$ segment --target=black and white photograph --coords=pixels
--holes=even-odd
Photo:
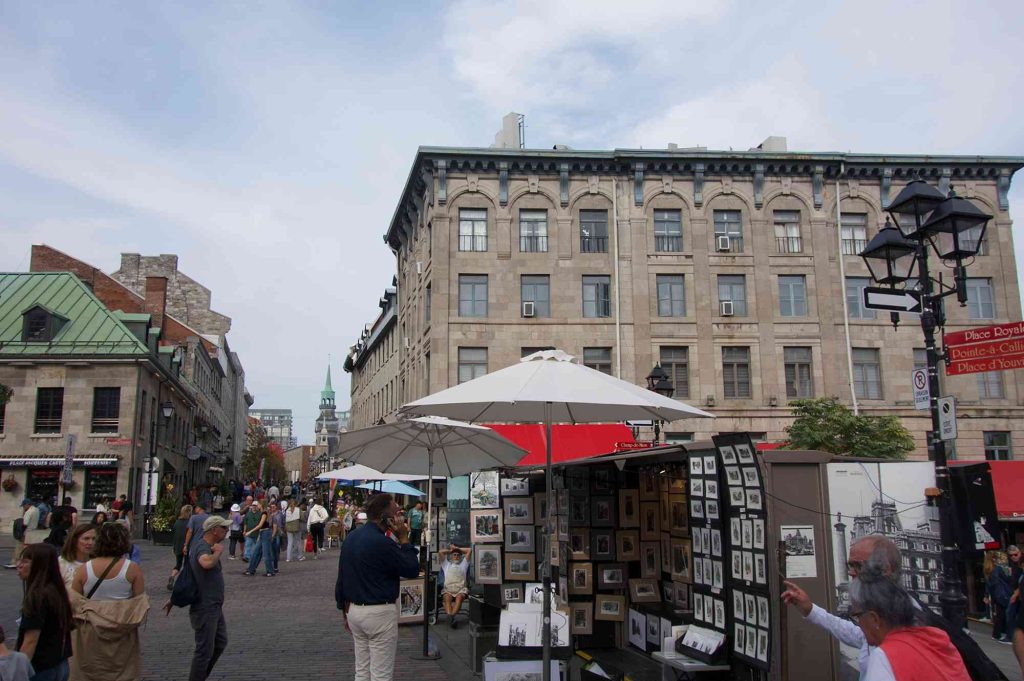
[[[744,653],[748,658],[756,658],[756,650],[757,628],[748,625],[746,628],[745,648]]]
[[[501,584],[502,566],[501,548],[497,546],[477,545],[474,547],[473,568],[475,572],[475,581],[481,584]]]
[[[536,564],[535,555],[526,553],[505,553],[505,580],[510,581],[519,580],[528,581],[536,579],[536,574],[535,570]]]
[[[502,604],[506,605],[510,603],[520,603],[524,602],[524,588],[522,584],[502,584]]]
[[[554,507],[551,512],[556,515],[560,514],[565,515],[569,507],[570,491],[567,489],[559,489],[557,492]]]
[[[658,540],[661,531],[659,505],[657,502],[640,502],[640,526],[641,538],[644,540]]]
[[[703,561],[699,556],[693,555],[693,583],[696,585],[705,585],[705,580],[703,568]]]
[[[531,613],[502,611],[498,634],[498,644],[507,647],[524,647],[536,645],[540,637],[540,633],[536,631],[537,615]]]
[[[731,563],[731,577],[734,579],[742,579],[742,551],[735,549],[730,553]]]
[[[669,495],[670,531],[673,536],[685,536],[688,532],[688,520],[685,495]]]
[[[705,553],[704,542],[704,535],[703,528],[694,528],[692,532],[692,550],[695,555]]]
[[[754,561],[752,552],[748,551],[742,551],[743,572],[742,579],[748,582],[754,582]]]
[[[533,525],[534,521],[532,500],[524,497],[513,497],[504,501],[504,520],[505,524],[524,525]]]
[[[754,463],[754,456],[748,444],[737,444],[735,447],[739,464],[749,464]]]
[[[639,534],[638,530],[618,530],[616,533],[617,550],[616,557],[619,562],[640,560]]]
[[[684,610],[689,609],[691,604],[690,593],[690,585],[680,582],[672,582],[673,586],[673,602],[680,608]]]
[[[525,592],[524,602],[529,604],[538,605],[543,605],[543,584],[540,582],[529,582],[524,585]],[[556,585],[552,583],[550,589],[552,596],[552,604],[556,603]]]
[[[689,460],[689,472],[691,477],[703,475],[703,459],[699,456],[691,456]]]
[[[733,596],[733,618],[739,620],[743,620],[745,615],[744,604],[744,594],[739,590],[735,588],[732,592]]]
[[[617,520],[615,513],[615,508],[614,497],[608,496],[595,496],[591,498],[591,525],[594,527],[614,527]]]
[[[497,508],[499,504],[499,471],[481,471],[470,475],[470,509],[482,509]]]
[[[399,601],[400,605],[399,624],[422,622],[424,602],[423,595],[424,579],[403,579],[400,583],[400,590]]]
[[[536,550],[535,539],[535,528],[532,526],[509,525],[505,527],[505,547],[507,551],[522,552],[533,552]]]
[[[720,589],[724,588],[723,562],[719,560],[712,560],[712,582],[711,584],[713,588]]]
[[[709,476],[717,476],[717,463],[716,458],[713,454],[703,457],[703,461],[704,475]]]
[[[588,494],[590,490],[590,484],[588,472],[585,468],[576,468],[569,471],[567,477],[567,487],[570,494]]]
[[[502,527],[503,527],[501,510],[496,509],[484,509],[470,511],[470,537],[473,544],[484,543],[501,542],[503,538]]]
[[[757,622],[756,597],[753,593],[744,593],[745,605],[745,621],[752,624]]]
[[[766,563],[766,557],[762,552],[754,552],[755,578],[756,583],[761,584],[767,584]]]
[[[608,621],[623,621],[625,618],[625,597],[616,595],[598,594],[595,598],[595,612],[594,619]]]
[[[590,532],[589,528],[570,528],[569,547],[570,558],[574,560],[588,560],[591,558],[590,551]]]
[[[655,579],[660,577],[661,555],[659,542],[641,542],[641,577]]]
[[[530,496],[529,479],[526,477],[502,477],[500,480],[500,494],[502,497],[511,496]]]
[[[582,524],[589,523],[590,517],[590,505],[588,496],[572,496],[569,501],[569,521],[573,524]]]
[[[574,635],[588,635],[593,633],[593,603],[588,601],[583,602],[574,602],[570,603],[570,633]]]
[[[660,633],[661,635],[660,619],[657,615],[651,614],[647,614],[646,619],[646,638],[649,646],[654,646],[654,650],[660,648]]]
[[[706,518],[709,520],[716,520],[720,518],[719,509],[719,504],[717,500],[709,498],[705,500],[705,508]]]
[[[714,625],[716,628],[724,630],[726,623],[725,601],[718,598],[713,599],[714,617]]]
[[[730,529],[731,533],[730,538],[732,548],[737,548],[741,546],[741,518],[730,518]]]
[[[711,545],[711,554],[715,557],[722,557],[723,554],[722,549],[722,537],[721,530],[712,528],[710,533]]]
[[[591,562],[570,562],[568,571],[569,581],[569,593],[572,595],[589,595],[593,593],[593,567]]]
[[[606,563],[597,565],[598,588],[605,589],[621,589],[626,587],[628,575],[628,567],[623,563]]]
[[[543,681],[543,671],[512,671],[508,672],[500,671],[495,673],[494,677],[494,681]]]
[[[753,527],[752,520],[748,519],[741,520],[742,528],[742,548],[749,549],[753,547]]]
[[[671,571],[672,581],[690,582],[692,579],[692,548],[690,540],[684,539],[671,539],[671,552],[672,558]]]
[[[724,467],[726,474],[726,483],[730,486],[738,486],[742,485],[741,469],[737,466],[726,466]]]
[[[755,466],[746,466],[742,468],[744,482],[744,486],[749,487],[756,488],[760,487],[758,471]]]
[[[603,467],[601,468],[593,468],[591,472],[591,489],[592,493],[600,495],[612,494],[615,490],[616,486],[616,470],[612,467]]]
[[[745,490],[741,487],[729,487],[729,494],[730,506],[735,509],[741,509],[745,508],[746,502]]]
[[[765,520],[762,518],[755,518],[753,521],[753,546],[757,549],[764,549],[766,544],[765,529]]]
[[[591,531],[591,559],[596,560],[614,560],[616,551],[614,541],[614,530],[606,529],[595,529]]]
[[[719,496],[718,481],[716,480],[709,479],[705,481],[705,497],[709,499],[713,499],[717,500]]]
[[[737,621],[738,622],[734,622],[734,641],[733,648],[736,653],[740,654],[744,654],[745,648],[745,633],[746,629],[744,625]]]
[[[737,458],[735,450],[732,446],[723,446],[719,448],[722,459],[723,465],[733,465],[737,463]]]
[[[702,519],[705,517],[704,512],[704,504],[702,499],[690,499],[691,516],[696,519]]]
[[[768,647],[769,635],[767,630],[763,629],[759,629],[757,632],[757,651],[756,656],[758,660],[767,663],[768,661]]]
[[[759,626],[767,628],[770,624],[769,602],[767,597],[759,595],[757,597],[757,608],[758,612],[757,623]]]
[[[713,574],[713,562],[711,558],[705,557],[700,559],[702,564],[704,579],[704,583],[709,586],[712,586]],[[695,556],[694,561],[698,560]]]
[[[563,542],[568,542],[569,538],[569,529],[568,516],[563,515],[557,516],[558,536],[558,541]]]
[[[640,603],[659,602],[661,597],[657,582],[657,580],[640,578],[638,579],[630,579],[628,580],[631,603]]]
[[[690,485],[690,493],[691,497],[704,497],[704,478],[697,476],[691,476],[689,481]]]
[[[711,554],[711,529],[706,527],[698,529],[701,536],[702,547],[701,554]]]
[[[623,489],[619,491],[619,527],[624,528],[636,528],[640,527],[640,506],[638,489]]]
[[[646,650],[646,616],[638,611],[631,609],[629,611],[629,621],[628,642],[641,650]]]
[[[657,501],[659,498],[659,491],[657,481],[658,469],[651,467],[645,467],[640,470],[639,475],[639,497],[641,501]]]
[[[542,526],[547,519],[547,497],[546,493],[538,493],[533,495],[534,507],[534,520],[536,525]]]
[[[790,525],[779,527],[786,550],[786,578],[798,578],[817,577],[817,571],[814,532],[813,526],[807,525]]]
[[[746,489],[746,505],[749,510],[763,510],[763,506],[762,493],[760,489]]]

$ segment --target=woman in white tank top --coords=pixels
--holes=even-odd
[[[91,600],[126,600],[144,593],[144,581],[141,568],[126,557],[132,546],[127,531],[120,523],[106,523],[100,528],[93,552],[93,558],[80,567],[76,571],[72,586],[73,590],[87,597],[99,581],[99,585],[91,596]],[[100,582],[100,577],[106,572],[105,578]]]

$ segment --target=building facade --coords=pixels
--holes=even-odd
[[[330,366],[328,366],[324,389],[321,392],[319,408],[320,413],[315,424],[315,442],[318,447],[325,447],[329,456],[334,456],[338,448],[339,420],[336,414],[335,393],[332,387]]]
[[[923,337],[915,317],[905,314],[899,328],[861,304],[861,291],[871,280],[859,253],[885,221],[885,207],[908,181],[919,178],[965,197],[992,215],[980,254],[968,268],[968,305],[946,304],[949,331],[1021,320],[1008,200],[1009,184],[1024,159],[786,152],[783,139],[771,138],[750,152],[671,149],[599,151],[441,148],[420,148],[386,236],[397,264],[394,364],[386,378],[398,391],[381,402],[380,361],[364,367],[381,345],[365,333],[351,353],[354,428],[388,417],[403,403],[513,363],[535,349],[557,346],[589,365],[640,385],[656,362],[668,372],[677,398],[715,413],[717,420],[676,422],[666,427],[668,440],[705,439],[714,432],[749,431],[761,440],[782,441],[792,420],[791,399],[835,396],[848,405],[856,398],[861,414],[898,414],[916,439],[915,458],[925,458],[929,412],[914,410],[910,374],[924,362]],[[945,378],[945,391],[959,398],[959,436],[956,457],[1015,456],[1013,442],[1024,443],[1022,383],[1017,371]]]
[[[154,502],[162,480],[180,485],[189,483],[187,450],[196,402],[183,381],[180,351],[160,344],[162,331],[148,314],[109,310],[77,276],[65,273],[0,274],[0,382],[13,390],[10,401],[0,408],[0,469],[7,494],[0,495],[0,515],[6,518],[19,516],[18,503],[23,497],[47,501],[61,493],[71,496],[74,506],[89,512],[104,498],[127,494],[137,505],[140,517],[147,498]],[[61,489],[62,473],[70,437],[75,436],[71,488]]]
[[[293,434],[293,418],[291,409],[249,409],[248,413],[249,417],[259,420],[265,429],[268,436],[286,451],[297,446],[296,439]]]
[[[284,464],[287,475],[287,479],[292,482],[297,481],[305,481],[309,479],[311,472],[311,463],[315,457],[314,454],[315,447],[311,445],[300,445],[284,452]]]
[[[351,348],[343,368],[351,374],[351,429],[358,429],[392,420],[407,389],[399,378],[400,341],[405,331],[398,329],[398,296],[395,288],[387,288],[379,301],[380,313],[371,325],[366,326],[358,342]],[[430,357],[429,352],[419,360],[429,367]]]

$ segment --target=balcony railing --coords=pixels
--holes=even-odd
[[[43,434],[52,433],[61,433],[62,418],[37,418],[35,422],[35,427],[34,432]]]
[[[655,248],[656,252],[682,252],[682,236],[655,235]]]
[[[91,429],[93,433],[114,433],[118,432],[119,426],[119,418],[92,418]]]
[[[548,236],[529,235],[520,237],[520,252],[548,252]]]
[[[859,255],[865,248],[867,243],[865,239],[843,239],[841,243],[842,255]]]
[[[781,254],[785,254],[802,253],[802,241],[801,237],[776,237],[777,252]]]
[[[604,236],[600,237],[596,236],[587,236],[581,237],[580,244],[580,253],[607,253],[608,237]]]
[[[487,239],[486,235],[460,235],[459,240],[459,251],[470,251],[483,252],[487,251]]]

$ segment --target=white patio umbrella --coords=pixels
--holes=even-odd
[[[654,419],[668,421],[699,417],[713,418],[712,414],[579,364],[575,358],[560,350],[549,350],[531,354],[516,364],[409,403],[400,408],[400,414],[435,415],[472,422],[533,422],[545,424],[547,445],[545,490],[548,498],[548,508],[552,508],[551,469],[551,423],[620,422],[626,420]],[[543,681],[550,681],[550,549],[545,545],[544,574]],[[544,535],[550,543],[550,525]]]
[[[426,416],[366,428],[339,434],[339,453],[362,467],[372,466],[393,479],[426,468],[428,481],[434,479],[435,467],[447,477],[456,477],[474,471],[503,466],[514,466],[527,452],[489,428],[433,416]],[[433,484],[428,484],[425,544],[430,545],[430,520],[432,516]],[[423,657],[437,660],[428,653],[428,612],[424,606],[423,641]],[[429,570],[425,585],[430,585]]]
[[[359,480],[384,480],[417,481],[425,479],[424,475],[386,473],[362,464],[354,464],[330,471],[318,476],[318,480],[325,481],[334,479],[350,481]]]

